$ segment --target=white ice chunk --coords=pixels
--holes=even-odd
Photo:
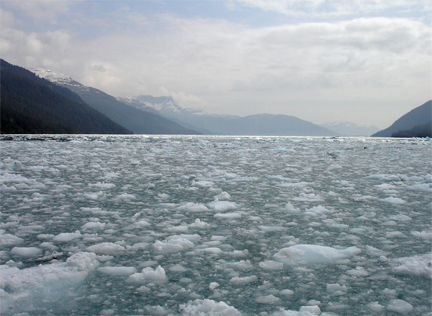
[[[194,229],[204,229],[210,227],[210,224],[209,224],[205,222],[200,220],[201,219],[196,219],[194,222],[194,223],[188,225],[189,228]]]
[[[222,219],[237,219],[242,217],[242,214],[239,212],[231,212],[229,213],[218,213],[214,215],[215,218]]]
[[[104,255],[113,254],[124,251],[126,249],[122,246],[114,243],[104,242],[106,243],[102,243],[90,246],[86,248],[86,251]]]
[[[12,256],[16,256],[24,258],[32,258],[37,257],[42,253],[42,249],[35,247],[14,247],[10,252],[10,253]]]
[[[216,302],[212,300],[207,299],[203,300],[198,299],[194,301],[190,301],[186,304],[182,304],[179,306],[182,311],[182,316],[206,316],[204,315],[213,316],[243,316],[238,310],[233,307],[228,305],[224,302]]]
[[[129,267],[122,266],[118,267],[100,267],[96,270],[102,273],[114,276],[129,276],[137,272],[136,268],[132,267]]]
[[[60,242],[68,242],[74,239],[82,237],[81,233],[78,230],[73,233],[61,233],[57,235],[53,238],[53,241]]]
[[[327,289],[327,293],[328,293],[331,295],[337,296],[344,295],[346,294],[348,290],[345,284],[341,286],[341,285],[337,283],[333,284],[327,284],[326,291]]]
[[[274,258],[279,261],[290,264],[313,263],[329,263],[337,261],[337,260],[349,258],[360,253],[362,251],[356,247],[351,247],[344,249],[338,249],[330,247],[316,245],[300,244],[301,245],[296,245],[286,248],[281,249],[279,252],[274,255]]]
[[[385,306],[381,305],[377,302],[372,302],[367,305],[367,306],[369,309],[375,313],[380,313],[384,310]]]
[[[181,211],[198,212],[206,212],[210,210],[204,205],[199,203],[195,203],[189,202],[184,204],[183,204],[177,208],[177,209]]]
[[[95,231],[96,230],[100,230],[105,228],[106,224],[107,223],[93,222],[89,222],[85,224],[80,228],[84,231],[91,230]]]
[[[432,260],[432,253],[428,253],[426,254],[409,257],[400,258],[396,259],[391,262],[393,266],[395,266],[392,270],[393,273],[399,275],[406,275],[421,276],[432,279],[432,268],[431,264]]]
[[[0,245],[3,246],[9,246],[21,244],[25,241],[21,238],[10,234],[4,234],[4,230],[0,230]]]
[[[322,312],[321,311],[319,307],[319,306],[314,305],[316,306],[303,306],[300,308],[300,312],[303,313],[309,313],[313,315],[318,315]]]
[[[400,198],[394,197],[387,197],[389,198],[382,199],[380,200],[388,203],[397,204],[402,204],[406,203],[406,201]]]
[[[165,270],[159,265],[157,268],[153,269],[151,267],[147,267],[142,270],[141,273],[135,273],[129,276],[129,278],[125,281],[128,283],[138,284],[142,284],[150,282],[159,283],[163,283],[167,281],[167,276],[166,278]]]
[[[259,296],[255,298],[255,300],[257,303],[264,304],[272,304],[277,303],[281,300],[279,298],[275,297],[276,296],[270,294],[270,295],[263,296]]]
[[[407,313],[409,313],[413,311],[413,306],[407,302],[403,300],[397,299],[392,299],[388,304],[386,308],[389,311],[406,314]]]
[[[234,277],[230,279],[230,283],[237,285],[243,285],[254,282],[258,279],[257,278],[254,274],[253,276],[241,277]]]
[[[42,307],[51,304],[57,304],[59,300],[82,283],[89,273],[98,266],[98,262],[94,253],[81,253],[73,254],[65,263],[55,263],[37,266],[21,270],[15,267],[0,266],[0,314],[10,315],[27,311],[37,307]]]
[[[264,262],[260,262],[259,265],[262,269],[267,270],[282,270],[283,268],[283,264],[282,262],[270,261],[262,261]]]
[[[207,204],[213,211],[220,212],[224,212],[232,209],[236,209],[237,208],[237,204],[234,202],[224,201],[220,201],[216,200],[212,202]]]
[[[128,200],[135,199],[135,195],[130,194],[126,193],[124,193],[122,194],[117,196],[116,199],[119,200]]]

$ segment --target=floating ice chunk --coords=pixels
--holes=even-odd
[[[205,205],[197,203],[188,202],[188,203],[182,205],[177,208],[177,209],[181,211],[200,212],[205,212],[210,210],[205,206]]]
[[[86,251],[104,255],[115,254],[124,251],[125,249],[124,247],[118,244],[107,242],[103,243],[102,243],[90,246],[86,248]]]
[[[314,202],[323,201],[323,198],[320,196],[313,193],[299,193],[301,194],[297,197],[293,198],[293,200],[297,201],[310,202]]]
[[[243,215],[239,212],[233,212],[229,213],[218,213],[214,215],[215,218],[224,219],[232,219],[241,218],[242,216]]]
[[[243,316],[238,310],[233,307],[228,305],[224,302],[217,302],[208,299],[204,300],[198,299],[194,301],[190,301],[186,304],[182,304],[179,306],[182,311],[182,316],[202,316],[206,315],[217,316]]]
[[[37,257],[42,253],[42,249],[35,247],[14,247],[10,252],[10,253],[12,256],[16,256],[24,258],[30,258]]]
[[[263,231],[266,232],[283,231],[288,230],[285,227],[281,226],[271,226],[259,225],[258,228]]]
[[[39,307],[44,307],[50,304],[57,304],[59,300],[82,283],[89,273],[98,266],[98,262],[94,253],[77,253],[72,256],[64,263],[55,263],[37,266],[21,270],[15,267],[0,266],[0,315],[10,315],[27,311]]]
[[[0,192],[15,192],[17,190],[15,186],[9,186],[2,184],[0,186]]]
[[[348,290],[346,286],[345,285],[341,286],[341,285],[337,283],[335,284],[327,284],[326,291],[327,289],[327,293],[328,293],[331,295],[337,296],[344,295],[346,294]]]
[[[113,276],[129,276],[137,272],[136,268],[132,267],[129,267],[122,266],[118,267],[100,267],[96,270],[99,272]]]
[[[84,231],[91,230],[95,231],[96,230],[104,229],[106,225],[106,223],[94,222],[89,222],[85,224],[80,228]]]
[[[375,313],[380,313],[384,310],[385,306],[381,305],[377,302],[372,302],[367,305],[367,306],[369,309]]]
[[[314,263],[329,263],[337,261],[337,260],[349,258],[360,253],[362,251],[356,247],[351,247],[341,250],[330,247],[316,245],[300,244],[301,245],[296,245],[286,248],[281,249],[281,250],[273,256],[278,261],[280,261],[289,264]]]
[[[181,265],[179,264],[178,264],[171,266],[169,269],[170,271],[175,272],[185,272],[189,270],[187,269]]]
[[[395,259],[391,261],[391,265],[395,266],[392,270],[393,273],[399,275],[417,276],[421,276],[432,279],[432,268],[431,264],[432,260],[432,253],[426,253],[428,254],[419,255],[411,257],[407,257]]]
[[[219,287],[219,283],[215,282],[211,282],[209,286],[209,290],[213,291],[217,288]]]
[[[122,194],[117,196],[116,199],[119,200],[126,200],[135,199],[135,195],[130,194],[126,193],[124,193]]]
[[[259,265],[262,269],[267,270],[282,270],[283,268],[283,264],[282,262],[270,261],[262,261],[264,262],[260,262]]]
[[[243,285],[254,282],[258,279],[257,278],[254,274],[253,276],[241,277],[234,277],[230,279],[230,283],[237,285]]]
[[[170,236],[166,240],[162,242],[157,240],[153,245],[154,251],[159,254],[170,254],[175,253],[195,247],[194,242],[200,239],[199,235],[176,235],[174,236]]]
[[[397,299],[392,299],[388,304],[386,308],[389,311],[400,313],[409,313],[413,311],[413,306],[407,302],[403,300]]]
[[[402,214],[400,214],[396,215],[390,216],[390,219],[397,221],[403,221],[403,222],[407,221],[411,221],[412,219],[412,218],[406,215]]]
[[[224,212],[232,209],[236,209],[237,208],[237,204],[235,202],[221,201],[216,200],[207,204],[213,211],[220,212]]]
[[[369,275],[371,274],[362,267],[356,267],[356,269],[347,270],[346,273],[349,275],[357,277],[364,277]]]
[[[319,307],[320,306],[313,305],[315,306],[303,306],[300,308],[300,312],[303,313],[309,313],[313,315],[318,315],[322,312],[321,311]]]
[[[381,201],[394,204],[402,204],[406,203],[406,201],[400,198],[392,197],[387,197],[389,198],[381,199]]]
[[[153,250],[154,248],[155,253],[160,254],[170,254],[179,252],[184,250],[184,247],[180,244],[173,243],[163,242],[157,240],[153,245]]]
[[[248,260],[242,260],[237,262],[232,262],[225,264],[229,267],[240,270],[249,270],[253,269],[253,267],[252,263]]]
[[[148,222],[144,220],[140,220],[136,222],[133,225],[136,227],[141,227],[139,228],[150,226],[152,225]]]
[[[73,233],[61,233],[57,235],[53,238],[53,241],[60,242],[68,242],[74,239],[82,237],[81,233],[78,230]]]
[[[411,232],[411,233],[414,237],[426,239],[432,239],[432,232],[428,232],[424,231],[420,232],[415,231]]]
[[[200,220],[201,219],[196,219],[194,222],[194,223],[188,225],[189,228],[194,229],[204,229],[210,227],[210,224],[207,223]]]
[[[296,208],[290,203],[288,202],[285,206],[285,210],[290,213],[296,214],[300,212],[300,209]]]
[[[389,182],[396,181],[400,181],[401,179],[398,175],[380,174],[375,174],[373,175],[368,176],[364,179],[375,181],[382,181]]]
[[[176,233],[187,232],[188,230],[188,226],[184,225],[179,225],[181,226],[175,226],[169,227],[165,229],[167,231]]]
[[[3,246],[8,246],[17,245],[22,243],[25,241],[21,238],[10,234],[4,234],[4,230],[0,230],[0,245]]]
[[[204,187],[210,187],[214,186],[214,183],[211,181],[201,180],[197,181],[193,180],[191,185],[195,186]]]
[[[257,303],[264,304],[274,304],[279,302],[280,300],[279,298],[275,297],[276,296],[270,294],[270,295],[263,296],[259,296],[255,298],[255,300]]]
[[[95,183],[97,184],[87,184],[89,185],[87,186],[100,188],[107,189],[115,187],[115,185],[111,183],[99,182]]]
[[[283,291],[282,289],[279,293],[280,295],[284,295],[289,296],[294,294],[294,291],[288,289],[284,289]]]
[[[432,192],[432,184],[430,183],[424,183],[422,184],[416,184],[411,186],[407,186],[406,189],[412,191],[419,191],[428,192]]]
[[[157,268],[153,269],[149,267],[144,268],[141,272],[142,273],[135,273],[129,276],[129,278],[125,281],[128,283],[138,284],[142,284],[150,282],[159,283],[163,283],[167,281],[167,276],[166,278],[165,270],[159,265]]]
[[[224,191],[223,192],[215,196],[215,200],[229,200],[231,197],[232,196],[228,193]]]

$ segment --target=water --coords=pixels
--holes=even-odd
[[[1,198],[0,304],[2,316],[23,313],[34,315],[344,315],[430,315],[431,310],[431,212],[432,206],[431,141],[409,139],[346,138],[158,136],[16,136],[14,140],[1,142],[0,186]]]

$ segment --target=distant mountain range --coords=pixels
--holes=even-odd
[[[199,110],[181,107],[170,96],[155,97],[147,95],[125,98],[116,98],[94,88],[86,86],[65,75],[41,68],[32,69],[32,72],[1,60],[1,133],[99,133],[122,134],[128,133],[145,134],[195,134],[281,136],[364,136],[374,132],[379,128],[372,126],[360,126],[346,122],[329,123],[320,126],[293,116],[266,114],[259,114],[242,117],[234,115],[221,115],[209,114]],[[372,135],[388,137],[393,135],[410,134],[418,135],[430,130],[431,112],[431,101],[428,102],[403,116],[388,128]]]
[[[432,100],[431,100],[412,110],[404,115],[394,122],[391,126],[372,135],[372,137],[392,137],[390,136],[399,137],[422,137],[427,136],[431,137],[432,133],[430,129],[432,118]]]
[[[157,114],[154,111],[150,112],[126,105],[115,98],[97,89],[91,87],[85,86],[69,77],[52,71],[40,68],[36,68],[31,70],[40,77],[48,80],[58,85],[69,89],[77,94],[89,105],[114,121],[130,130],[136,134],[200,134],[199,132],[184,127],[179,124]]]
[[[146,95],[126,98],[118,98],[118,100],[139,109],[145,109],[152,108],[162,115],[183,125],[198,131],[204,134],[231,135],[283,136],[336,136],[340,134],[325,128],[293,116],[284,115],[260,114],[243,117],[232,115],[220,115],[210,114],[197,110],[189,108],[183,108],[176,104],[174,100],[170,97],[154,97]]]
[[[380,131],[378,127],[374,125],[358,125],[354,123],[350,122],[331,122],[333,123],[329,123],[321,124],[321,126],[325,127],[344,136],[369,136],[378,131]]]
[[[68,89],[58,86],[44,79],[38,77],[33,73],[23,68],[9,64],[5,60],[0,60],[1,74],[1,134],[8,134],[92,134],[131,134],[132,132],[114,122],[104,115],[87,105],[79,96]]]

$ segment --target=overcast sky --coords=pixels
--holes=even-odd
[[[145,94],[156,96],[172,96],[181,106],[198,108],[211,113],[246,115],[261,113],[288,114],[316,123],[339,121],[349,121],[361,124],[374,124],[383,129],[402,115],[432,98],[432,62],[431,2],[427,0],[265,0],[152,1],[106,0],[47,1],[1,0],[1,59],[26,68],[39,66],[68,75],[80,82],[116,96],[127,96]]]

